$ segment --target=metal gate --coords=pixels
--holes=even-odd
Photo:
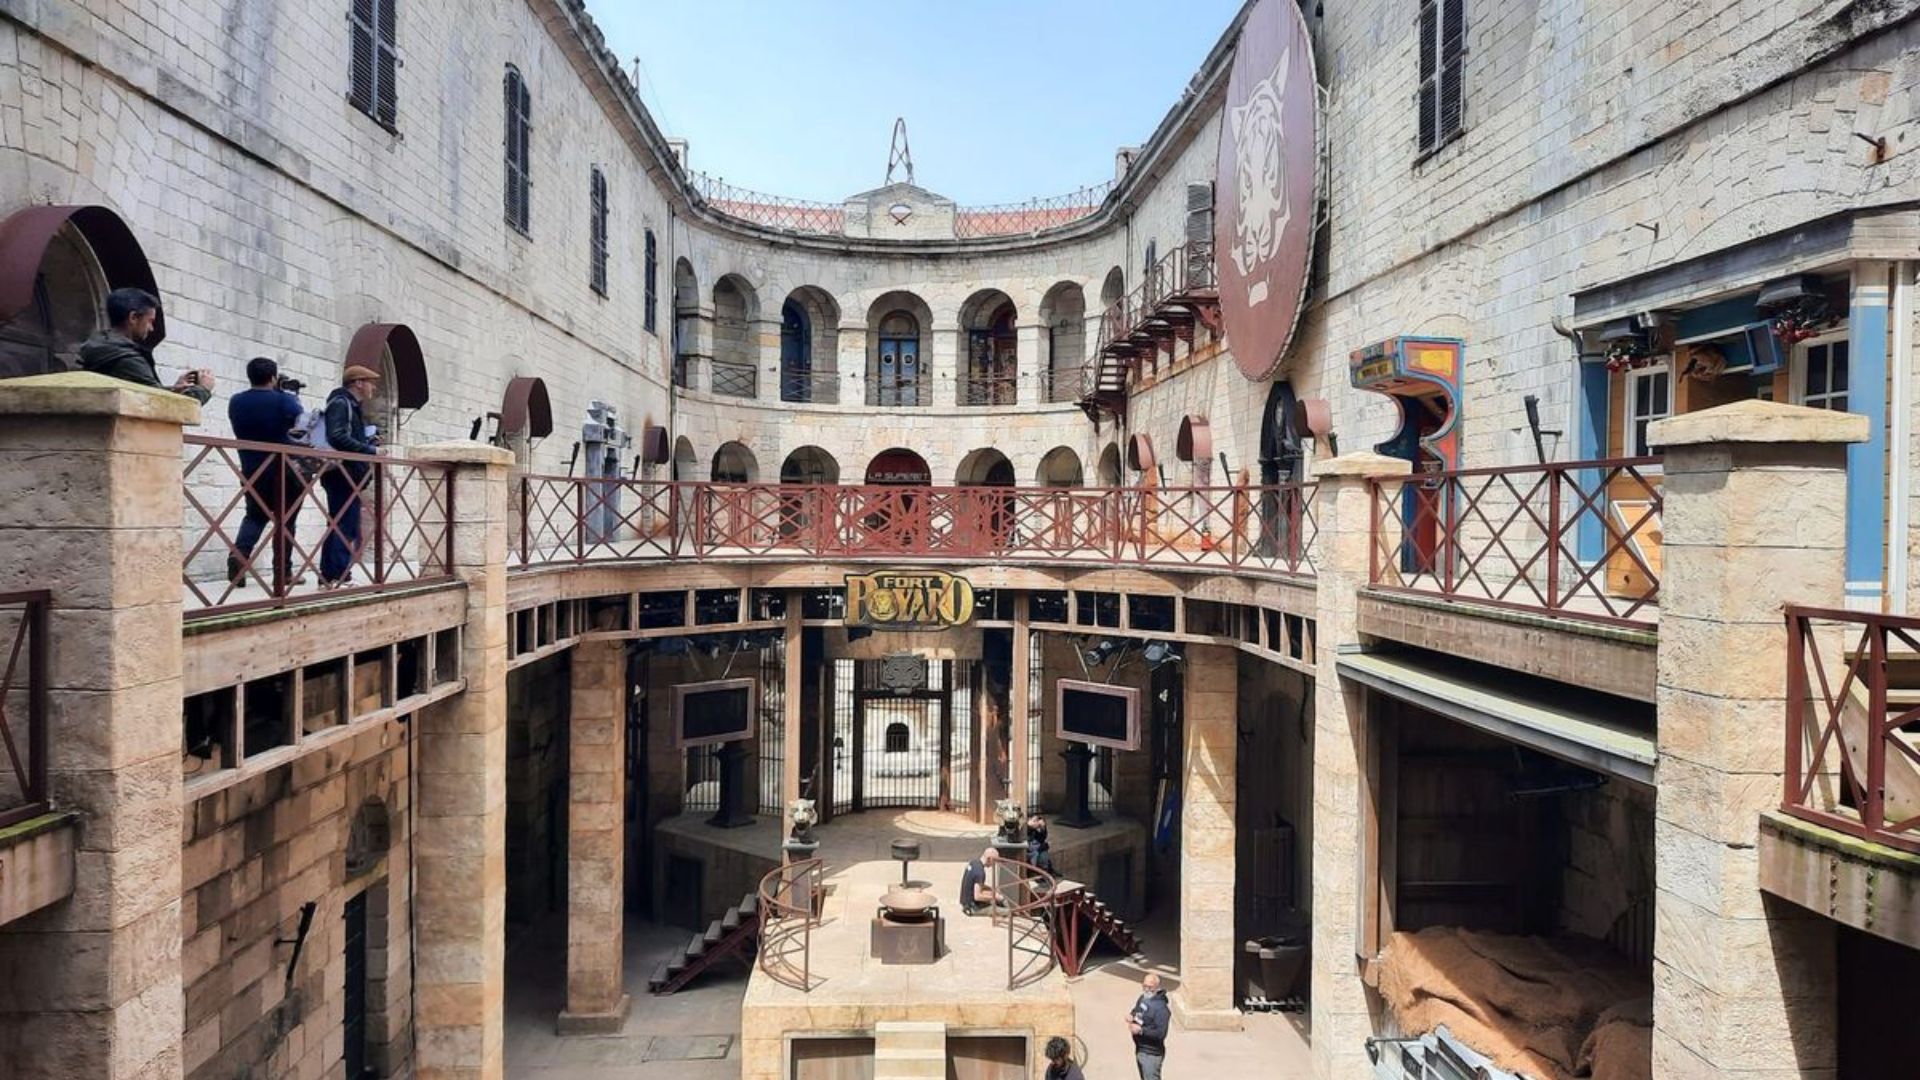
[[[972,758],[972,698],[967,685],[969,662],[898,657],[883,661],[835,660],[831,753],[831,808],[835,814],[882,808],[920,808],[971,811],[974,805]],[[883,664],[894,664],[891,677],[883,674]]]

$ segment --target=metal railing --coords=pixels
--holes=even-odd
[[[956,212],[955,231],[959,239],[1028,234],[1069,224],[1092,215],[1104,202],[1115,186],[1113,180],[1058,195],[1041,197],[1020,202],[959,208]]]
[[[1105,393],[1123,393],[1134,356],[1158,339],[1149,322],[1166,320],[1169,312],[1185,312],[1188,317],[1217,297],[1217,276],[1212,242],[1178,246],[1161,257],[1144,274],[1140,284],[1102,311],[1093,349],[1083,369],[1081,392],[1084,400]]]
[[[1054,970],[1058,963],[1053,926],[1057,879],[1045,870],[1020,860],[1002,856],[993,864],[999,898],[992,911],[995,924],[1005,926],[1008,935],[1007,954],[1008,978],[1007,986],[1010,991],[1038,982]]]
[[[891,406],[914,407],[930,405],[932,401],[930,377],[923,374],[909,377],[892,377],[873,375],[867,379],[866,399],[868,406]]]
[[[1649,627],[1655,623],[1659,590],[1662,498],[1657,475],[1657,456],[1426,472],[1371,482],[1370,583],[1375,588],[1533,611],[1610,624]]]
[[[781,401],[791,403],[838,404],[840,395],[840,377],[837,371],[787,371],[780,376]]]
[[[1042,401],[1049,403],[1072,403],[1080,400],[1083,376],[1083,365],[1075,364],[1070,367],[1044,369],[1038,373],[1040,384],[1039,392]]]
[[[716,213],[765,228],[816,235],[844,235],[846,223],[845,204],[778,195],[729,184],[724,179],[696,171],[688,171],[688,180],[697,201]],[[1007,203],[956,208],[954,225],[956,237],[964,239],[1029,234],[1067,225],[1094,214],[1116,186],[1112,180],[1060,194]]]
[[[962,371],[957,374],[956,401],[960,406],[1012,406],[1018,404],[1018,386],[1017,373],[991,373]]]
[[[1313,576],[1310,554],[1318,527],[1314,484],[1244,487],[1086,489],[1082,488],[742,484],[525,476],[515,490],[513,549],[520,567],[598,561],[692,558],[969,558],[1046,563],[1264,570],[1282,575]]]
[[[788,863],[764,875],[758,886],[759,938],[756,962],[761,971],[778,982],[806,993],[811,991],[811,933],[821,920],[824,871],[823,861],[817,858]]]
[[[1785,612],[1788,634],[1784,813],[1890,847],[1920,854],[1920,618],[1789,605]]]
[[[755,398],[758,394],[758,369],[754,363],[723,360],[716,358],[711,361],[711,392],[716,395],[746,398]]]
[[[39,816],[47,811],[49,791],[47,778],[49,661],[49,591],[0,592],[0,643],[4,643],[4,652],[0,652],[0,736],[10,769],[0,773],[0,828]]]
[[[729,184],[722,179],[704,173],[689,171],[688,178],[694,192],[703,204],[716,213],[767,228],[814,234],[839,235],[844,233],[845,215],[843,204],[775,195]]]
[[[325,592],[361,592],[451,579],[454,478],[450,467],[436,463],[189,435],[182,481],[187,512],[182,570],[188,619],[258,607],[276,607]]]

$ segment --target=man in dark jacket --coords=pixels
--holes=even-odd
[[[193,398],[203,405],[211,399],[213,380],[211,373],[203,369],[187,372],[169,388],[160,382],[151,350],[144,343],[151,334],[158,317],[159,302],[152,294],[137,288],[120,288],[108,293],[106,308],[110,329],[98,332],[79,347],[79,359],[84,370],[156,389],[167,389]]]
[[[228,578],[237,587],[245,587],[256,545],[269,523],[273,523],[273,591],[281,596],[290,583],[291,539],[306,487],[287,454],[243,447],[237,452],[245,483],[245,514],[227,561]],[[228,412],[234,437],[245,442],[291,445],[290,433],[303,412],[296,395],[280,388],[277,365],[271,358],[255,357],[246,365],[250,388],[230,398]]]
[[[320,478],[327,497],[330,524],[322,547],[321,588],[335,588],[347,583],[360,548],[361,491],[369,481],[371,464],[359,461],[334,461]],[[349,365],[345,371],[343,386],[332,391],[327,400],[324,415],[328,443],[332,450],[360,454],[379,453],[379,437],[366,422],[362,405],[373,396],[379,374],[361,365]]]
[[[1043,815],[1036,813],[1029,817],[1026,824],[1026,835],[1027,863],[1050,874],[1056,872],[1050,853],[1050,847],[1046,821]]]
[[[1072,1060],[1071,1046],[1067,1039],[1057,1036],[1049,1039],[1045,1046],[1045,1055],[1049,1063],[1045,1073],[1046,1080],[1085,1080],[1084,1074],[1079,1065]]]
[[[1165,1044],[1170,1022],[1170,1008],[1157,974],[1149,972],[1142,980],[1142,992],[1129,1015],[1128,1025],[1136,1047],[1136,1063],[1141,1080],[1161,1080],[1165,1054]]]

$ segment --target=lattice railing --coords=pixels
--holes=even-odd
[[[836,404],[840,401],[840,377],[838,372],[826,371],[809,371],[803,372],[787,371],[780,376],[781,401],[791,403]]]
[[[750,362],[727,361],[716,358],[710,363],[711,377],[711,392],[716,395],[746,398],[758,397],[758,368]]]
[[[729,184],[720,178],[699,172],[689,172],[689,180],[694,191],[707,207],[720,214],[767,228],[806,233],[836,235],[844,234],[845,214],[842,204],[769,194]]]
[[[1092,215],[1103,203],[1115,185],[1113,180],[1059,195],[1035,198],[1021,202],[960,208],[956,211],[955,228],[957,238],[971,238],[1028,234],[1069,224]]]
[[[188,435],[183,484],[186,513],[183,567],[187,618],[254,607],[283,606],[294,598],[326,592],[372,590],[451,579],[453,472],[444,464]]]
[[[1784,812],[1890,847],[1920,853],[1920,619],[1876,613],[1789,606],[1786,610],[1788,635]]]
[[[1634,458],[1431,472],[1372,482],[1370,581],[1376,587],[1625,625],[1652,625],[1657,614],[1662,538],[1658,458]]]
[[[5,767],[0,767],[0,829],[38,816],[48,810],[47,758],[48,754],[49,632],[49,591],[0,592],[0,743],[6,755]]]
[[[844,204],[778,195],[737,186],[703,172],[687,173],[693,192],[703,205],[717,213],[758,226],[792,232],[823,235],[844,235],[846,223]],[[1095,214],[1115,186],[1113,180],[1056,195],[1039,197],[1017,202],[956,208],[954,226],[956,236],[963,239],[1030,234],[1070,224]]]

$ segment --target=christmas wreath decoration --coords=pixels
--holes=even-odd
[[[1802,297],[1791,304],[1775,311],[1771,319],[1771,331],[1782,343],[1790,346],[1817,335],[1836,324],[1837,318],[1832,315],[1824,298],[1817,295]]]
[[[1654,361],[1651,343],[1641,334],[1618,339],[1610,344],[1606,354],[1605,365],[1610,374],[1650,366]]]

